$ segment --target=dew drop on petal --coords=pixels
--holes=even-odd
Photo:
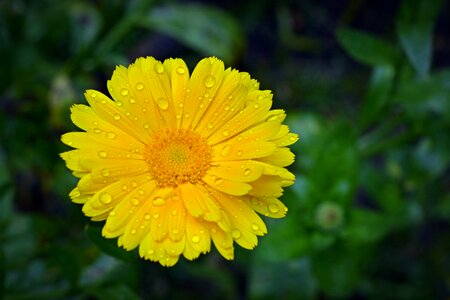
[[[194,243],[199,243],[200,241],[200,237],[198,235],[194,235],[193,237],[192,235],[191,241]]]
[[[270,203],[268,206],[269,211],[272,213],[277,213],[279,211],[279,207],[278,204],[274,203]]]
[[[107,204],[111,203],[112,199],[112,196],[108,193],[105,192],[101,194],[99,198],[102,203]]]
[[[175,209],[174,208],[171,212],[172,217],[173,216],[176,216],[178,213],[179,212]]]
[[[145,192],[141,189],[138,189],[138,193],[139,195],[143,195],[144,193]]]
[[[122,184],[121,187],[122,190],[125,191],[128,189],[128,186],[124,184]]]
[[[144,216],[144,220],[149,220],[151,218],[149,214],[147,212]]]
[[[179,229],[174,228],[173,230],[172,228],[172,233],[174,234],[178,234],[179,233]]]
[[[159,61],[154,64],[154,69],[156,73],[161,74],[164,72],[164,67],[161,62],[160,63]]]
[[[154,213],[152,216],[152,218],[156,220],[157,219],[158,219],[160,215],[158,213]]]
[[[109,176],[110,172],[109,171],[107,168],[103,168],[105,169],[102,169],[101,174],[104,178],[105,177]]]
[[[249,176],[251,173],[251,169],[248,169],[248,168],[244,170],[244,174],[245,176]]]
[[[237,229],[233,229],[232,232],[232,237],[235,239],[239,239],[242,235],[241,231]]]
[[[116,135],[116,134],[112,132],[108,132],[106,135],[106,138],[111,140],[115,139]]]
[[[136,84],[136,90],[140,91],[144,88],[144,84],[140,82]]]
[[[152,202],[154,206],[161,206],[165,204],[167,202],[161,197],[158,197],[154,198]]]
[[[163,110],[166,110],[168,108],[169,104],[168,100],[164,98],[159,98],[157,102],[158,106]]]
[[[102,132],[101,131],[99,128],[94,128],[94,133],[98,134]]]
[[[227,156],[230,155],[231,151],[231,146],[229,145],[225,145],[227,146],[224,146],[221,152],[222,157],[223,156]]]
[[[213,124],[212,122],[208,122],[207,125],[208,128],[211,129],[212,129],[214,125]]]
[[[113,118],[116,120],[120,120],[121,116],[120,115],[116,113],[117,114],[114,114]]]
[[[237,156],[242,156],[242,151],[238,151],[237,154]]]
[[[90,94],[92,98],[94,98],[98,95],[94,92],[93,92]]]
[[[257,109],[261,106],[257,103],[255,103],[253,107],[256,109]]]
[[[130,97],[129,101],[132,105],[133,104],[136,102],[135,98],[131,97]]]
[[[259,230],[259,226],[257,224],[253,223],[251,227],[253,229],[251,230],[258,231]]]
[[[99,157],[102,158],[107,158],[108,154],[104,151],[99,151],[98,154]]]
[[[122,107],[123,105],[122,101],[118,100],[114,103],[119,107]]]
[[[227,137],[227,136],[231,135],[230,134],[229,130],[224,130],[222,134],[223,134],[223,136]]]
[[[203,82],[205,87],[210,88],[214,86],[216,82],[216,78],[212,75],[209,75],[205,77]]]
[[[132,235],[135,235],[137,231],[135,230],[137,229],[132,229],[131,232]]]
[[[138,200],[140,199],[134,198],[131,200],[131,204],[134,206],[135,206],[139,205],[140,201]]]
[[[183,75],[185,73],[185,69],[181,67],[178,67],[177,70],[176,70],[179,75]]]
[[[109,214],[109,217],[113,217],[116,216],[116,212],[115,211],[111,211]]]
[[[127,96],[129,92],[128,89],[124,88],[121,90],[121,95],[123,96]]]

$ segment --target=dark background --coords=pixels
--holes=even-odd
[[[53,299],[154,299],[171,298],[202,299],[448,299],[450,287],[450,193],[449,165],[450,153],[450,4],[443,0],[370,1],[366,0],[334,1],[136,1],[2,0],[0,7],[0,299]],[[69,149],[60,142],[60,134],[76,129],[69,119],[69,107],[74,103],[85,103],[83,91],[90,88],[106,92],[106,82],[117,64],[127,65],[138,57],[149,55],[163,60],[169,57],[182,57],[191,69],[204,56],[215,55],[224,60],[226,65],[248,72],[274,93],[274,107],[286,109],[291,130],[301,136],[293,148],[298,159],[290,168],[297,176],[296,184],[287,189],[282,199],[290,209],[287,218],[268,221],[269,233],[252,252],[237,247],[235,261],[226,261],[215,251],[192,262],[183,259],[172,269],[139,259],[136,252],[127,252],[117,247],[115,240],[104,240],[100,234],[102,224],[90,222],[82,213],[79,205],[71,203],[67,194],[77,183],[57,154]]]

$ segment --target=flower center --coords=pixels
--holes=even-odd
[[[211,149],[206,140],[190,130],[176,129],[167,129],[156,132],[152,137],[152,142],[147,145],[145,149],[145,159],[150,167],[150,171],[160,187],[175,187],[183,183],[188,182],[195,183],[203,177],[210,166],[211,156]]]

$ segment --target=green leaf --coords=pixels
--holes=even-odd
[[[128,251],[118,246],[116,239],[108,239],[102,236],[102,228],[101,224],[88,223],[85,228],[86,233],[93,243],[99,247],[103,251],[107,254],[119,259],[130,262],[135,260],[136,254],[134,251]]]
[[[325,251],[319,251],[312,256],[312,269],[318,280],[320,288],[328,295],[334,298],[345,298],[349,296],[355,288],[359,280],[360,275],[362,271],[362,263],[369,252],[365,249],[345,247],[341,245],[337,245]]]
[[[376,121],[385,106],[390,99],[390,95],[394,81],[395,71],[393,67],[389,65],[384,65],[380,66],[377,66],[373,69],[370,84],[361,109],[360,123],[363,130],[370,124]]]
[[[71,29],[71,50],[75,53],[79,52],[83,50],[92,44],[95,40],[100,30],[101,26],[101,19],[99,14],[95,7],[87,2],[75,2],[70,6],[69,13]]]
[[[411,64],[419,75],[423,77],[428,74],[430,68],[432,56],[432,33],[436,17],[442,5],[443,1],[441,0],[404,0],[400,8],[399,14],[397,18],[397,32],[402,47]]]
[[[356,60],[362,63],[374,66],[381,65],[394,65],[397,58],[397,54],[394,47],[387,42],[381,39],[364,32],[348,28],[343,28],[338,30],[336,35],[339,43],[348,53],[351,56]]]
[[[118,284],[118,285],[94,288],[90,289],[88,293],[95,297],[95,299],[104,300],[137,300],[141,299],[131,288],[126,285],[122,284]]]
[[[342,235],[349,240],[355,243],[368,243],[377,241],[384,237],[394,226],[395,224],[391,218],[386,217],[382,214],[377,212],[370,211],[365,209],[352,209],[349,223]]]
[[[222,59],[227,63],[232,63],[243,50],[244,43],[244,39],[242,31],[238,23],[230,15],[223,11],[203,5],[191,4],[176,4],[157,8],[150,11],[146,18],[139,21],[140,25],[150,29],[162,32],[176,39],[180,42],[206,55],[213,55]]]

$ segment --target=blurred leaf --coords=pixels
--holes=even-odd
[[[407,56],[410,62],[420,76],[423,77],[428,74],[431,65],[432,47],[432,32],[435,20],[443,2],[442,0],[405,0],[401,3],[399,14],[397,18],[397,33],[399,37],[401,45]]]
[[[13,203],[14,191],[13,187],[11,183],[11,177],[9,173],[5,159],[6,159],[3,149],[0,148],[0,229],[2,229],[2,225],[9,219],[13,216]]]
[[[127,286],[123,284],[118,284],[111,286],[101,287],[90,289],[89,293],[93,296],[95,296],[95,299],[102,300],[137,300],[142,299],[136,293]]]
[[[394,47],[387,42],[364,32],[348,28],[342,28],[337,31],[336,36],[340,44],[347,52],[351,56],[356,60],[362,63],[375,66],[380,65],[389,65],[394,66],[397,58],[397,54]]]
[[[51,117],[50,115],[51,122],[54,128],[61,128],[64,123],[64,119],[68,113],[70,105],[74,103],[76,96],[72,82],[66,74],[59,74],[55,79],[54,77],[52,84],[50,94],[50,99],[49,103],[51,112]]]
[[[107,254],[119,259],[126,261],[134,261],[136,254],[134,251],[128,251],[118,246],[117,239],[108,239],[102,236],[102,224],[88,223],[85,228],[86,233],[93,243],[99,247],[103,251]]]
[[[365,243],[376,242],[382,238],[396,225],[391,218],[387,217],[381,213],[372,211],[365,209],[353,209],[349,218],[349,222],[344,232],[343,231],[343,236],[349,240],[356,243]],[[401,220],[396,220],[399,222]]]
[[[49,262],[54,266],[61,269],[62,275],[69,280],[72,287],[76,286],[81,273],[81,259],[80,254],[77,249],[71,246],[61,245],[55,245],[50,247],[49,251],[50,255]]]
[[[446,70],[433,74],[429,77],[423,80],[413,80],[406,82],[400,86],[398,91],[394,99],[395,100],[402,104],[408,114],[415,120],[422,119],[431,113],[444,116],[447,123],[450,119],[450,70],[446,69]]]
[[[307,257],[301,259],[291,260],[283,262],[271,263],[258,263],[253,266],[250,277],[250,299],[317,299],[317,295],[319,287],[316,280],[311,271],[311,262]]]
[[[150,11],[146,18],[142,18],[139,23],[143,26],[147,28],[162,32],[169,35],[188,46],[206,55],[213,55],[222,59],[228,64],[234,62],[243,49],[244,43],[244,39],[242,31],[238,23],[226,12],[215,8],[197,4],[176,4],[157,8]]]
[[[380,65],[382,66],[377,66],[373,69],[370,84],[367,91],[362,108],[361,109],[360,122],[363,129],[370,124],[377,120],[383,108],[390,99],[392,89],[394,82],[395,71],[393,67],[389,65]]]
[[[4,290],[6,275],[6,261],[4,252],[2,247],[0,245],[0,296],[3,295],[4,295]]]
[[[312,256],[312,267],[321,288],[326,294],[334,298],[346,298],[353,292],[358,282],[361,271],[361,262],[364,256],[369,254],[357,248],[345,248],[342,246],[336,245],[336,246],[325,251],[319,251]]]
[[[37,238],[35,233],[33,221],[30,217],[18,214],[11,218],[6,229],[2,232],[0,232],[0,239],[2,240],[2,244],[6,259],[8,265],[19,265],[28,262],[29,260],[35,253],[37,245]]]
[[[96,9],[94,5],[93,5],[88,2],[82,2],[78,1],[71,4],[69,10],[71,30],[71,47],[72,53],[76,53],[84,49],[92,44],[95,40],[100,30],[101,26],[101,17]]]

